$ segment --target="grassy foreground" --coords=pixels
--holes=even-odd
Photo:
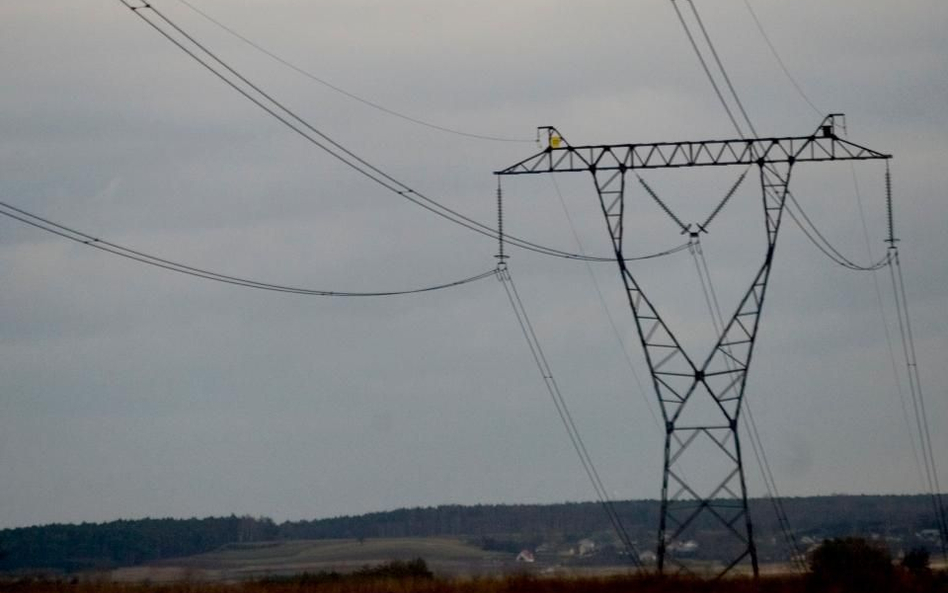
[[[621,592],[662,593],[694,592],[699,593],[749,593],[753,592],[788,593],[807,590],[801,578],[765,578],[757,585],[750,579],[741,578],[715,582],[695,579],[624,576],[602,577],[541,577],[520,575],[516,576],[460,579],[377,577],[379,578],[299,579],[280,581],[251,581],[233,584],[211,583],[137,584],[108,582],[28,581],[0,584],[0,590],[16,593],[299,593],[303,592],[324,593],[585,593],[617,593]]]
[[[822,592],[845,593],[851,589],[835,587],[815,587],[803,576],[762,577],[757,583],[746,577],[730,578],[717,581],[692,578],[625,575],[605,577],[543,577],[524,575],[501,577],[454,579],[406,576],[340,575],[331,572],[283,579],[249,581],[231,584],[186,582],[162,584],[51,580],[24,580],[0,583],[0,591],[15,593],[580,593],[807,593]],[[948,581],[944,578],[923,581],[907,578],[885,587],[868,589],[875,592],[926,593],[948,592]]]

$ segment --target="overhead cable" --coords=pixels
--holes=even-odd
[[[752,449],[761,472],[767,496],[771,503],[786,545],[791,563],[798,571],[805,572],[806,568],[799,545],[794,534],[780,496],[767,454],[751,410],[750,401],[745,398],[742,405],[747,414],[741,414],[745,430],[748,434]],[[709,311],[715,333],[719,336],[723,336],[726,325],[711,275],[709,266],[699,237],[695,236],[691,250],[705,301]],[[722,345],[725,352],[724,362],[728,371],[733,371],[734,367],[732,363],[733,357],[730,346]]]
[[[844,267],[855,270],[875,271],[888,264],[890,270],[898,313],[899,326],[909,378],[909,384],[916,416],[916,421],[933,508],[939,528],[942,554],[948,561],[948,518],[942,498],[933,451],[910,323],[906,296],[892,220],[891,179],[887,162],[886,167],[886,182],[889,250],[885,258],[869,266],[858,266],[842,255],[823,235],[809,218],[790,192],[785,192],[803,220],[798,219],[790,207],[786,211],[811,242],[833,261]],[[738,132],[742,133],[695,42],[691,33],[674,0],[671,1],[701,63],[728,115]],[[815,111],[819,112],[790,74],[747,0],[743,0],[757,26],[781,67],[801,96]],[[725,80],[729,80],[692,1],[688,0],[705,37]],[[740,99],[733,87],[729,84],[729,89],[736,103],[741,107]],[[742,109],[746,121],[753,132],[753,126]],[[865,231],[865,220],[860,204],[860,213]],[[803,221],[809,225],[810,231],[804,226]],[[892,350],[890,343],[889,348],[891,356]]]
[[[944,559],[948,562],[948,517],[942,495],[937,466],[935,462],[927,412],[918,365],[914,337],[911,325],[904,280],[897,247],[893,244],[889,250],[893,255],[893,265],[889,267],[898,314],[898,322],[903,348],[903,353],[909,379],[909,385],[913,403],[919,439],[922,451],[932,504],[940,534],[941,549]]]
[[[798,226],[811,243],[830,259],[842,267],[855,271],[875,271],[881,269],[890,264],[892,255],[888,254],[881,259],[868,265],[861,265],[854,263],[842,254],[825,238],[796,200],[791,192],[786,191],[786,195],[799,214],[799,218],[789,206],[786,211],[789,216]]]
[[[310,296],[339,297],[379,297],[405,295],[429,292],[455,287],[481,280],[494,275],[492,270],[459,280],[437,285],[405,290],[361,292],[321,290],[268,283],[223,274],[180,263],[132,249],[69,227],[54,221],[33,214],[4,202],[0,202],[0,215],[83,245],[143,264],[191,276],[222,283],[249,288]]]
[[[613,504],[578,431],[565,400],[553,376],[528,316],[514,284],[505,260],[503,234],[501,233],[498,245],[498,265],[497,274],[504,287],[522,332],[527,342],[535,362],[576,452],[613,527],[634,564],[641,569],[641,564],[632,542]],[[604,310],[612,326],[633,376],[639,387],[653,421],[659,426],[658,420],[649,403],[637,373],[633,365],[593,274],[589,262],[585,262],[587,271],[590,275]],[[559,186],[554,179],[550,177],[555,189],[579,250],[583,251],[582,245]],[[498,216],[498,228],[502,230],[503,212],[503,204],[501,182],[498,176],[497,202]]]
[[[743,0],[744,4],[751,16],[756,26],[782,71],[800,96],[818,116],[823,116],[825,112],[821,111],[810,99],[804,91],[802,87],[791,73],[775,47],[752,6],[749,0]]]
[[[581,437],[561,391],[547,360],[506,265],[502,264],[497,267],[496,273],[504,288],[515,314],[519,326],[526,340],[535,363],[573,446],[602,506],[625,549],[632,564],[641,570],[642,564],[634,545],[622,522]]]
[[[906,403],[906,396],[901,379],[888,322],[878,275],[872,273],[873,286],[887,351],[902,414],[915,465],[920,479],[924,482],[925,474],[920,459],[910,420]],[[850,161],[850,169],[856,203],[859,214],[866,251],[870,259],[874,259],[872,244],[864,210],[860,187],[856,173],[855,166]],[[887,176],[889,194],[891,198],[891,178]],[[893,230],[890,222],[890,239],[892,239]],[[894,244],[895,240],[891,240],[890,245]],[[924,489],[924,483],[920,486]],[[891,199],[887,201],[891,204]]]
[[[654,425],[660,430],[664,431],[663,424],[659,420],[646,393],[645,388],[633,363],[629,352],[622,337],[615,320],[609,309],[598,281],[589,262],[585,262],[588,275],[592,283],[603,311],[613,331],[615,337],[624,356],[625,361],[631,373],[649,413]],[[584,249],[560,188],[554,175],[550,178],[569,226],[578,250],[583,253]]]
[[[904,355],[909,376],[909,385],[916,416],[916,422],[933,509],[940,531],[943,557],[948,561],[948,517],[941,495],[922,390],[909,319],[906,295],[901,273],[898,250],[894,236],[892,218],[891,179],[888,164],[886,162],[886,186],[889,251],[883,259],[868,266],[857,265],[843,255],[826,239],[789,191],[785,193],[790,201],[786,211],[813,244],[835,263],[852,270],[873,271],[889,266],[897,308]],[[814,110],[818,111],[790,74],[766,34],[759,20],[748,2],[743,0],[781,67],[803,98]],[[676,6],[676,11],[709,78],[711,74]],[[727,80],[727,75],[717,56],[691,0],[688,0],[704,33],[723,75]],[[721,93],[717,92],[739,134],[740,129],[723,99]],[[734,99],[740,107],[740,100],[733,87],[728,85]],[[865,232],[865,220],[860,203],[860,213]],[[796,216],[791,206],[795,207],[800,216]],[[754,129],[744,113],[749,126]],[[889,344],[890,357],[893,351]]]
[[[752,123],[733,85],[729,76],[705,27],[703,20],[698,12],[693,0],[687,0],[707,44],[727,86],[736,103],[740,112],[754,137],[758,137],[757,132]]]
[[[379,111],[406,121],[443,132],[474,139],[501,142],[533,143],[536,139],[506,137],[468,132],[432,123],[392,109],[351,92],[320,77],[283,58],[218,20],[203,10],[198,8],[186,0],[176,0],[181,4],[185,6],[222,30],[277,62],[313,81],[342,95]]]
[[[804,212],[791,193],[786,193],[810,228],[805,228],[803,222],[788,209],[789,216],[800,228],[808,239],[822,252],[832,260],[843,267],[856,271],[871,271],[880,269],[889,263],[887,258],[867,266],[862,266],[854,263],[840,253],[826,238]],[[687,0],[698,25],[731,96],[753,136],[759,137],[716,50],[705,25],[692,0]],[[706,75],[714,88],[715,93],[725,110],[737,133],[743,138],[745,133],[733,113],[716,80],[675,0],[671,1],[680,22],[699,60]]]
[[[797,544],[782,504],[781,498],[772,474],[762,442],[754,424],[749,424],[745,419],[745,430],[750,427],[749,433],[757,460],[763,477],[768,496],[772,503],[782,532],[789,549],[792,562],[799,557]],[[680,22],[702,66],[730,120],[741,137],[745,137],[742,129],[726,101],[683,16],[677,5],[675,0],[671,1]],[[688,0],[694,15],[732,96],[749,128],[754,137],[758,135],[721,61],[699,14],[692,0]],[[704,294],[708,299],[708,289],[713,293],[713,286],[710,282],[710,272],[699,245],[697,249],[703,261],[709,287]],[[723,321],[719,307],[717,307],[717,315]],[[712,308],[712,319],[716,313]],[[699,277],[701,277],[701,271],[699,266]],[[705,280],[702,278],[703,289]]]
[[[686,21],[675,0],[671,0],[672,5],[695,53],[703,69],[728,117],[742,138],[744,137],[743,132],[721,91],[719,86],[700,50],[694,37]]]
[[[134,5],[128,0],[118,0],[165,38],[227,85],[268,114],[315,146],[323,150],[352,169],[388,190],[417,205],[447,220],[492,239],[497,239],[497,230],[446,206],[400,181],[356,154],[312,125],[229,65],[151,4]],[[504,239],[508,244],[544,255],[575,260],[606,262],[616,261],[614,257],[598,257],[572,253],[541,245],[507,234]],[[663,256],[681,250],[683,245],[665,251],[629,259],[646,259]],[[150,18],[145,14],[153,14],[156,18]]]

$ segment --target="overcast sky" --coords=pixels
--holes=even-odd
[[[493,279],[425,295],[370,299],[335,299],[271,293],[207,282],[119,259],[2,218],[0,233],[0,526],[166,516],[265,515],[278,520],[323,517],[422,505],[590,500],[594,497],[533,363],[500,284]],[[326,290],[400,290],[468,277],[493,267],[496,244],[385,191],[295,135],[195,64],[116,0],[0,2],[0,196],[3,201],[133,248],[228,274]],[[337,86],[412,117],[468,132],[529,140],[494,142],[448,134],[377,111],[292,72],[215,27],[176,0],[153,0],[154,5],[328,135],[399,179],[475,219],[495,221],[494,172],[536,152],[536,126],[556,125],[572,144],[730,138],[736,134],[708,83],[668,0],[585,0],[581,2],[412,0],[190,0],[195,5],[284,58]],[[751,1],[790,72],[821,113],[846,112],[848,139],[893,155],[895,215],[935,453],[948,452],[948,231],[948,38],[948,4],[940,0]],[[850,272],[827,260],[790,222],[784,227],[746,393],[783,495],[923,492],[880,312],[877,281],[897,355],[900,351],[888,275]],[[656,411],[643,360],[615,265],[564,261],[512,249],[510,267],[557,378],[610,494],[619,499],[659,497],[663,435],[649,410]],[[780,70],[742,0],[695,1],[750,115],[763,135],[807,135],[821,120]],[[798,165],[794,173],[794,194],[821,230],[849,258],[864,264],[885,254],[884,165],[869,162]],[[504,180],[508,231],[556,248],[606,254],[608,240],[589,175],[558,175],[562,204],[548,175]],[[764,255],[759,188],[750,178],[703,239],[723,309],[732,311]],[[683,253],[632,268],[695,358],[704,359],[711,331],[691,258]],[[687,222],[702,220],[740,174],[729,169],[648,173],[645,178]],[[635,185],[627,224],[630,256],[680,244],[682,237]],[[753,495],[764,491],[754,462],[747,469]]]

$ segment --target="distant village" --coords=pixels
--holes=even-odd
[[[540,544],[532,548],[523,548],[516,555],[515,561],[519,564],[529,565],[612,564],[619,557],[627,556],[626,550],[621,549],[614,540],[606,535],[607,543],[598,542],[589,536],[567,545]],[[871,532],[863,536],[871,541],[884,542],[895,558],[901,558],[911,549],[923,548],[933,550],[941,549],[941,540],[939,529],[927,528],[912,533],[903,535],[884,534]],[[689,559],[701,557],[701,544],[693,539],[671,541],[666,546],[666,552],[674,558]],[[805,535],[797,539],[801,555],[797,560],[805,560],[806,555],[816,549],[820,544],[836,535]],[[645,566],[656,564],[657,559],[656,552],[650,546],[647,550],[637,542],[634,542],[638,551],[638,560]],[[775,545],[779,543],[775,538],[770,538],[769,545]]]

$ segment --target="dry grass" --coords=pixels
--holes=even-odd
[[[589,577],[541,577],[521,575],[517,576],[465,579],[443,579],[343,578],[321,582],[294,580],[279,582],[253,581],[233,584],[184,582],[171,584],[119,583],[111,582],[25,581],[0,585],[0,590],[16,593],[580,593],[680,593],[684,592],[705,593],[791,593],[805,590],[802,579],[790,577],[764,578],[756,585],[751,579],[739,578],[720,581],[642,576]]]
[[[119,582],[103,580],[38,580],[0,581],[0,592],[8,593],[871,593],[866,590],[851,591],[835,586],[821,590],[814,588],[805,576],[763,576],[756,582],[748,577],[735,577],[719,580],[648,575],[546,577],[526,574],[501,577],[466,578],[400,577],[375,576],[369,573],[342,575],[335,573],[321,573],[280,579],[221,583],[187,581],[160,584]],[[948,593],[948,573],[928,573],[922,578],[901,570],[892,584],[873,589],[872,593]]]
[[[504,573],[516,568],[513,554],[484,551],[477,546],[458,538],[373,538],[361,542],[355,539],[341,540],[301,540],[253,545],[228,546],[219,550],[189,557],[169,559],[144,565],[114,569],[109,575],[110,580],[129,582],[149,581],[153,583],[187,580],[208,582],[243,581],[270,575],[291,575],[305,572],[316,573],[324,571],[353,572],[366,565],[375,566],[391,560],[410,560],[416,558],[424,558],[432,570],[440,576],[463,577]]]

